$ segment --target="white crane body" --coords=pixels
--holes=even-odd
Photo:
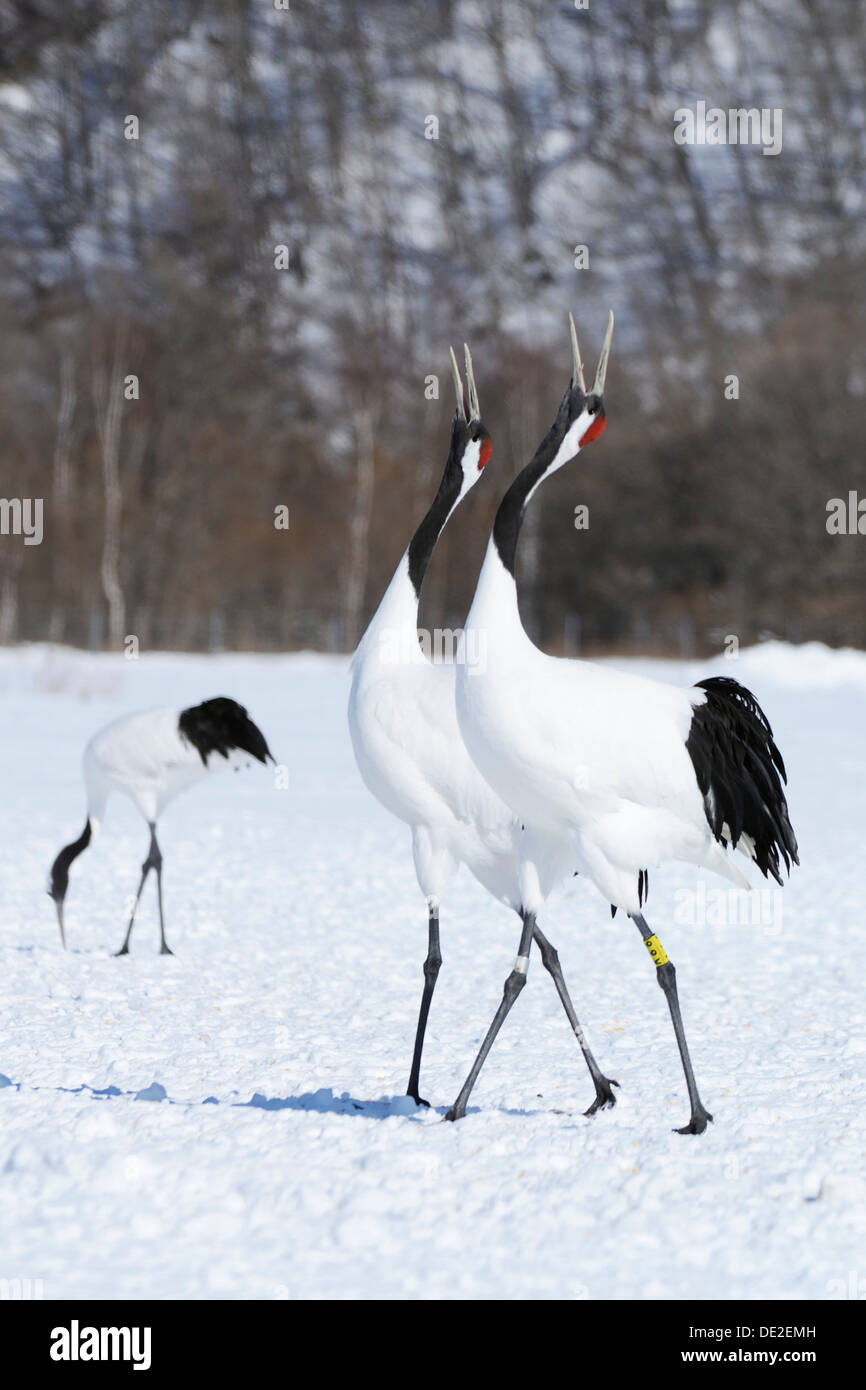
[[[193,745],[181,737],[178,726],[181,711],[175,708],[159,707],[120,717],[95,734],[86,747],[83,758],[83,766],[89,816],[94,829],[103,820],[106,801],[113,791],[129,798],[148,822],[157,821],[166,807],[176,796],[228,763],[217,758],[205,764]]]
[[[456,664],[432,663],[422,651],[417,636],[417,598],[409,578],[405,555],[391,584],[354,657],[349,708],[349,726],[357,763],[366,784],[384,807],[410,827],[418,883],[429,905],[438,907],[452,877],[462,861],[492,895],[519,911],[516,841],[521,831],[515,816],[488,785],[465,749],[458,725],[455,703]]]
[[[638,873],[670,859],[688,861],[724,875],[743,888],[749,882],[712,836],[687,744],[695,709],[707,700],[705,690],[669,685],[583,661],[564,662],[540,651],[527,637],[517,614],[513,582],[491,541],[465,629],[486,634],[485,670],[468,674],[463,667],[456,671],[456,703],[461,737],[483,776],[528,828],[523,847],[525,880],[533,881],[527,864],[534,864],[544,897],[551,890],[551,853],[542,846],[551,834],[561,840],[561,872],[577,871],[589,877],[608,902],[630,912],[639,912]],[[524,903],[528,911],[540,912],[544,899],[532,898]],[[746,837],[737,846],[750,858]]]

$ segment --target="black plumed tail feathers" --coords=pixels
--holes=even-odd
[[[799,864],[797,842],[790,822],[783,786],[787,779],[783,759],[773,739],[771,727],[753,694],[731,678],[715,677],[697,683],[706,693],[706,700],[695,708],[687,745],[702,796],[707,820],[716,840],[726,847],[729,839],[734,848],[742,836],[748,836],[758,868],[781,884],[781,862],[790,873],[791,863]]]
[[[196,748],[206,767],[209,755],[215,752],[227,759],[233,750],[245,751],[262,763],[274,760],[262,733],[249,717],[245,708],[229,697],[217,697],[182,711],[178,723],[180,735]]]

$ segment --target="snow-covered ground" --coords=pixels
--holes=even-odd
[[[549,979],[537,961],[459,1125],[442,1124],[497,1003],[517,945],[518,921],[462,873],[442,914],[443,965],[432,1013],[421,1086],[434,1108],[419,1112],[404,1098],[426,946],[425,910],[414,880],[407,832],[372,801],[355,770],[346,727],[347,662],[316,657],[105,657],[39,647],[0,652],[0,1074],[0,1187],[0,1280],[42,1280],[45,1296],[558,1298],[837,1297],[866,1279],[866,925],[862,888],[866,823],[866,654],[768,645],[712,667],[634,662],[639,669],[684,682],[716,670],[752,686],[768,713],[789,767],[791,813],[803,860],[783,894],[727,895],[727,884],[680,867],[653,874],[648,915],[677,966],[686,1024],[701,1090],[716,1121],[702,1138],[671,1133],[687,1119],[687,1101],[667,1009],[637,932],[578,879],[549,906],[543,928],[558,947],[577,1008],[603,1069],[622,1083],[616,1110],[584,1118],[593,1089]],[[57,848],[80,832],[84,809],[79,757],[87,737],[112,716],[153,703],[188,704],[221,693],[245,702],[288,771],[287,789],[267,770],[215,777],[172,805],[161,824],[171,958],[159,956],[153,884],[148,885],[129,957],[114,960],[148,835],[129,803],[111,802],[103,836],[73,867],[66,914],[70,950],[64,954],[44,879]]]

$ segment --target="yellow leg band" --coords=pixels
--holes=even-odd
[[[643,941],[657,968],[668,962],[668,958],[657,936],[653,935]]]

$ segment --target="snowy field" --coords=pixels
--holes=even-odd
[[[768,714],[788,765],[790,807],[803,861],[783,894],[728,895],[728,884],[682,866],[652,873],[648,916],[677,967],[685,1020],[701,1092],[716,1121],[702,1138],[671,1133],[689,1111],[666,1004],[636,930],[577,879],[551,903],[542,926],[558,948],[577,1009],[602,1068],[621,1083],[616,1110],[584,1118],[593,1089],[551,983],[537,960],[459,1125],[439,1123],[464,1078],[513,961],[520,924],[462,873],[442,911],[443,964],[431,1017],[421,1086],[434,1108],[418,1111],[404,1096],[422,979],[427,917],[413,875],[408,832],[375,804],[356,774],[346,726],[347,662],[316,657],[143,657],[139,662],[40,647],[0,652],[0,1279],[41,1280],[45,1297],[342,1298],[826,1298],[866,1288],[866,917],[863,894],[866,819],[866,654],[768,645],[707,666],[634,662],[637,669],[683,682],[717,671],[752,686]],[[149,882],[128,957],[114,960],[148,835],[129,803],[111,801],[102,837],[73,867],[67,904],[68,953],[63,953],[45,878],[57,849],[79,833],[85,816],[79,757],[88,736],[115,715],[154,703],[189,704],[222,693],[245,703],[289,773],[287,790],[265,769],[215,777],[172,804],[162,823],[168,938],[176,956],[159,957],[154,881]]]

